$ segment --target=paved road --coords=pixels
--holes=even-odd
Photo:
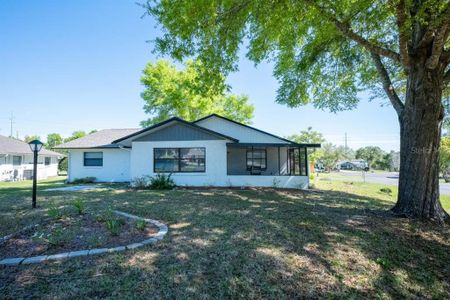
[[[365,181],[375,183],[389,185],[398,185],[398,172],[377,172],[373,173],[369,172],[365,172]],[[339,172],[334,172],[326,175],[333,180],[349,180],[350,177],[354,181],[363,181],[362,171],[341,171]],[[440,184],[440,193],[446,195],[450,195],[450,183],[445,183],[441,181]]]

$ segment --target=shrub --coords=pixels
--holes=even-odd
[[[144,175],[146,176],[135,177],[131,182],[131,187],[137,189],[144,189],[149,188],[151,179],[151,178],[152,177]]]
[[[46,240],[52,247],[58,247],[63,245],[67,242],[68,238],[66,233],[60,228],[56,228],[52,230],[52,231],[49,235]]]
[[[55,204],[56,203],[50,203],[50,206],[47,213],[51,218],[56,219],[61,219],[63,217],[63,213],[62,212]]]
[[[150,186],[149,184],[150,189],[161,190],[173,189],[175,186],[175,184],[172,178],[171,179],[171,174],[168,175],[164,174],[157,174],[156,176],[151,178],[150,181]]]
[[[141,231],[143,231],[145,229],[146,225],[146,221],[142,219],[138,219],[135,224],[136,229],[137,229]]]
[[[82,178],[77,178],[70,182],[72,184],[84,184],[95,183],[96,181],[96,177],[86,177]]]
[[[117,218],[110,218],[105,221],[105,225],[108,231],[114,236],[118,235],[120,231],[121,226],[125,224],[124,220]]]
[[[104,222],[106,228],[111,234],[115,236],[119,234],[121,226],[125,224],[124,220],[116,216],[111,208],[109,208],[103,216],[97,215],[96,219],[101,222]]]
[[[391,189],[387,187],[384,187],[380,189],[380,192],[382,193],[389,194],[389,196],[392,192],[392,191]]]
[[[80,215],[84,214],[85,210],[85,202],[81,199],[76,199],[72,204],[77,210],[78,214]]]

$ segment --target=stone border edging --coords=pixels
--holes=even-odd
[[[0,265],[14,265],[39,263],[41,262],[55,260],[60,260],[73,257],[93,255],[108,253],[118,252],[130,249],[135,249],[145,245],[152,244],[163,239],[164,235],[166,235],[168,231],[168,226],[156,220],[148,219],[140,217],[120,211],[113,211],[117,214],[127,218],[138,220],[143,220],[147,223],[151,223],[159,228],[158,233],[154,236],[143,241],[130,244],[124,246],[120,246],[108,248],[97,248],[84,250],[80,250],[49,255],[35,256],[26,258],[26,257],[7,258],[0,260]],[[12,237],[15,234],[11,234],[4,237],[0,238],[1,241],[5,241]]]

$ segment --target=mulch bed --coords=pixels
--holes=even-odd
[[[0,259],[12,257],[26,257],[42,255],[50,255],[64,252],[98,248],[107,248],[125,245],[142,241],[158,233],[158,228],[151,224],[146,224],[144,229],[140,230],[136,228],[136,220],[134,220],[119,216],[114,216],[121,224],[117,235],[114,235],[107,229],[105,221],[89,213],[82,214],[84,215],[69,216],[59,219],[53,219],[49,218],[37,226],[25,229],[15,234],[9,239],[0,244]]]

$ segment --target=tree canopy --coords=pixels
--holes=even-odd
[[[171,117],[177,116],[188,121],[193,121],[210,114],[215,113],[242,123],[250,123],[253,116],[254,106],[248,103],[248,97],[243,95],[239,96],[230,94],[225,83],[225,77],[219,76],[220,80],[219,84],[212,87],[199,77],[203,70],[202,64],[192,61],[188,61],[181,70],[166,60],[160,60],[155,63],[149,63],[146,67],[141,78],[141,82],[146,87],[141,97],[145,100],[144,111],[152,117],[140,123],[144,127],[163,121]]]
[[[34,140],[40,140],[41,138],[41,137],[36,135],[32,135],[30,136],[26,135],[24,138],[24,140],[27,144],[28,143]]]
[[[86,132],[81,130],[77,130],[79,131],[74,131],[70,137],[64,139],[65,144],[66,143],[79,138],[86,136]]]
[[[60,134],[56,133],[51,133],[47,135],[47,138],[46,147],[50,149],[55,147],[56,146],[60,144],[62,144],[63,140],[62,136]]]
[[[293,107],[309,103],[319,108],[326,108],[335,111],[354,108],[358,102],[357,91],[370,90],[374,96],[386,96],[398,111],[404,106],[400,96],[404,93],[406,78],[402,69],[406,69],[408,34],[414,22],[427,23],[431,34],[449,34],[441,27],[449,22],[450,9],[448,0],[435,0],[425,1],[414,10],[414,1],[394,0],[375,1],[363,0],[317,1],[313,0],[272,2],[268,1],[202,1],[147,1],[147,9],[163,26],[164,35],[156,39],[156,50],[179,60],[196,56],[205,66],[203,74],[205,79],[221,80],[220,76],[236,70],[240,46],[248,43],[246,57],[258,64],[265,59],[275,62],[274,76],[281,82],[276,101]],[[445,40],[440,40],[435,55],[440,57]],[[435,64],[436,57],[430,57],[430,64]],[[448,71],[446,77],[450,80]]]

